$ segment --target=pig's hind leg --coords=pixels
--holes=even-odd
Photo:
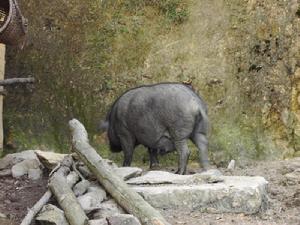
[[[175,141],[175,147],[179,154],[179,160],[178,165],[179,163],[178,169],[176,173],[176,174],[180,174],[182,175],[186,174],[187,165],[190,153],[190,150],[188,149],[187,140],[185,139],[179,141]]]
[[[124,155],[123,167],[124,166],[130,166],[132,161],[133,155],[135,144],[134,138],[132,138],[130,134],[126,134],[128,135],[122,135],[122,137],[120,139],[121,145]]]
[[[150,169],[153,169],[159,166],[158,154],[158,150],[157,149],[149,148],[148,149],[150,161]]]
[[[207,138],[205,134],[199,132],[195,132],[191,138],[192,142],[195,144],[198,149],[199,152],[200,162],[204,170],[207,170],[209,165],[208,154],[208,142]]]

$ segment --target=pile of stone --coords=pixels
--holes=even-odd
[[[116,225],[126,224],[139,225],[140,224],[139,220],[134,216],[126,213],[108,193],[104,189],[97,181],[94,176],[82,162],[78,161],[73,165],[73,169],[68,175],[66,180],[75,180],[70,182],[72,187],[72,190],[80,206],[89,219],[89,224],[92,225],[109,225],[107,224]],[[65,216],[63,211],[56,206],[50,204],[46,204],[39,213],[36,218],[41,224],[50,224],[65,225],[69,224]],[[112,171],[123,179],[128,179],[141,174],[142,170],[139,168],[128,167],[118,168],[116,164],[106,159],[106,163],[111,167]]]
[[[15,177],[26,176],[31,179],[38,179],[42,174],[42,168],[46,167],[51,171],[49,181],[49,189],[40,200],[28,213],[21,225],[29,225],[34,217],[42,224],[55,224],[59,225],[70,224],[83,224],[88,223],[93,225],[150,224],[168,224],[158,211],[168,209],[197,210],[214,213],[236,213],[253,214],[265,209],[267,205],[267,181],[262,177],[230,176],[224,176],[217,170],[210,170],[199,174],[187,175],[178,175],[163,171],[157,171],[143,172],[141,168],[127,167],[119,167],[111,161],[102,159],[88,143],[87,134],[80,132],[73,137],[73,148],[77,152],[70,155],[58,154],[53,152],[33,151],[32,150],[8,155],[0,161],[0,174],[10,174]],[[57,199],[58,207],[47,203],[53,194]],[[74,122],[78,126],[78,121]],[[126,212],[131,212],[131,215]]]
[[[93,175],[85,165],[81,161],[76,161],[72,170],[67,177],[67,179],[72,180],[71,185],[78,202],[84,211],[89,217],[91,225],[124,224],[140,224],[138,219],[135,217],[126,213],[106,192],[95,179]],[[45,168],[49,171],[54,170],[64,158],[67,154],[61,154],[37,150],[29,150],[21,152],[7,155],[4,158],[0,159],[0,176],[12,176],[15,178],[19,178],[25,176],[32,180],[40,179]],[[62,210],[56,206],[51,204],[46,204],[37,215],[36,218],[41,224],[51,224],[62,225],[69,224]],[[118,166],[111,161],[107,160],[107,163],[115,173],[123,179],[126,180],[136,176],[141,175],[142,171],[140,168],[128,167],[118,168]]]
[[[43,166],[37,156],[34,150],[27,150],[29,151],[25,151],[18,153],[5,155],[7,156],[1,159],[0,160],[0,176],[6,176],[11,175],[15,178],[18,178],[25,175],[30,179],[35,180],[39,179],[42,175],[42,170]]]
[[[187,175],[178,175],[163,171],[151,171],[143,173],[142,169],[134,167],[119,167],[111,161],[106,160],[112,171],[120,177],[153,206],[158,209],[176,209],[181,208],[216,213],[233,212],[250,214],[259,212],[265,207],[267,198],[266,187],[267,183],[264,178],[260,177],[230,176],[223,176],[219,170],[210,170],[201,174]],[[81,161],[76,161],[75,166],[70,173],[71,177],[75,175],[75,183],[72,189],[80,205],[89,218],[91,224],[139,224],[139,220],[135,217],[126,213],[96,180],[94,175],[90,171]],[[14,177],[27,176],[31,179],[37,179],[43,174],[41,169],[46,168],[53,170],[61,162],[66,155],[36,150],[30,150],[22,152],[8,155],[0,160],[0,173],[10,174]],[[63,211],[56,206],[50,204],[46,204],[39,213],[36,218],[42,224],[68,224]]]

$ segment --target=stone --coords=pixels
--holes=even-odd
[[[281,172],[283,173],[281,174],[285,174],[290,173],[300,168],[300,157],[296,158],[294,158],[288,161],[289,162],[284,164]]]
[[[150,171],[145,174],[145,175],[127,180],[126,183],[131,184],[141,185],[152,184],[176,184],[190,182],[190,181],[194,175],[184,175],[184,176],[167,172],[165,171]]]
[[[60,163],[67,154],[61,154],[48,151],[34,150],[36,151],[34,151],[37,156],[42,164],[47,168],[50,170],[54,169],[57,164]]]
[[[222,173],[217,169],[210,169],[206,171],[199,173],[203,176],[222,176]]]
[[[192,176],[197,177],[199,178],[197,179],[201,178],[205,183],[214,183],[221,182],[223,181],[222,174],[218,169],[209,169],[209,170],[202,172],[199,174],[195,174]]]
[[[8,176],[12,175],[11,169],[2,169],[4,170],[0,170],[0,177]]]
[[[87,180],[83,180],[79,182],[74,186],[73,191],[76,197],[82,195],[86,192],[87,192],[88,187],[90,186],[90,182]]]
[[[89,220],[89,225],[108,225],[107,220],[105,219],[99,219],[95,220]]]
[[[141,168],[133,167],[118,167],[120,168],[115,168],[114,171],[116,174],[124,180],[127,180],[134,177],[140,176],[142,174],[142,170]]]
[[[108,224],[113,225],[141,225],[141,224],[137,218],[132,215],[128,214],[118,214],[107,218],[108,222]]]
[[[231,160],[228,165],[227,169],[230,171],[233,171],[235,167],[235,160]]]
[[[105,200],[107,199],[106,191],[98,184],[100,183],[92,183],[88,188],[87,192],[95,192]]]
[[[100,209],[97,209],[93,215],[94,220],[95,219],[99,219],[104,218],[115,215],[116,214],[124,214],[125,212],[116,202],[114,199],[112,199],[102,202],[99,208]]]
[[[285,183],[289,185],[295,185],[300,184],[300,168],[297,169],[290,173],[288,173],[284,175],[285,179]]]
[[[72,187],[78,182],[80,178],[78,174],[74,171],[71,171],[67,176],[66,178],[67,182],[68,183],[70,187]]]
[[[79,172],[83,175],[85,179],[89,179],[95,177],[90,171],[87,166],[83,165],[82,165],[78,166],[78,168]]]
[[[38,214],[36,218],[37,222],[38,220],[41,225],[50,225],[48,224],[55,225],[69,225],[65,217],[64,212],[55,206],[50,204],[46,204]]]
[[[139,177],[133,178],[126,181],[129,184],[143,185],[148,184],[157,184],[155,185],[162,184],[192,184],[211,183],[220,182],[222,181],[221,174],[218,170],[209,170],[199,174],[187,175],[179,175],[164,171],[150,171],[144,175]]]
[[[154,207],[160,209],[176,209],[180,208],[194,210],[199,210],[211,213],[238,213],[253,214],[262,210],[266,207],[267,197],[267,186],[268,182],[262,177],[232,176],[221,176],[223,182],[211,183],[187,183],[189,184],[184,183],[152,185],[137,184],[131,185],[133,190],[137,191],[142,197]],[[191,176],[185,175],[186,176],[191,178]]]
[[[107,198],[106,193],[104,190],[99,187],[89,187],[87,193],[76,198],[81,206],[86,213],[88,213],[96,209],[99,209],[102,202]]]
[[[42,170],[39,168],[35,169],[28,169],[28,178],[32,180],[37,180],[41,178],[42,176]]]
[[[21,177],[22,176],[28,174],[29,169],[39,169],[39,165],[40,165],[39,161],[36,159],[26,159],[18,163],[13,166],[12,167],[11,172],[12,170],[12,176],[15,178]]]
[[[34,150],[26,150],[28,151],[23,151],[18,153],[8,154],[4,157],[5,158],[0,159],[0,170],[8,168],[10,168],[14,165],[22,161],[27,159],[31,160],[35,160],[39,161],[37,157],[34,152]]]
[[[0,212],[0,218],[7,218],[7,216],[3,213]]]

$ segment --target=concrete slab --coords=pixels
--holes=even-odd
[[[167,182],[158,181],[159,179],[155,178],[156,185],[150,182],[137,184],[138,178],[135,178],[128,181],[131,185],[133,189],[143,196],[145,200],[149,202],[153,207],[161,209],[176,209],[180,208],[194,210],[199,210],[212,213],[224,213],[226,212],[252,214],[258,212],[266,207],[267,201],[267,192],[266,190],[268,182],[262,177],[230,176],[218,176],[218,182],[204,183],[202,179],[198,184],[195,180],[195,177],[199,177],[199,174],[185,176],[172,174],[171,176],[166,178]],[[175,182],[173,184],[170,177],[173,177]],[[153,172],[150,177],[155,177]],[[193,182],[187,182],[187,180],[192,180]],[[142,181],[144,176],[140,176]],[[177,176],[183,176],[180,178]]]

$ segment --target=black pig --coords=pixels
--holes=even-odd
[[[207,149],[208,143],[207,136],[209,123],[207,115],[207,107],[203,100],[187,85],[179,83],[161,83],[157,84],[142,86],[129,90],[119,97],[113,104],[107,115],[105,123],[101,127],[106,127],[108,132],[108,137],[111,151],[116,152],[124,151],[124,159],[123,166],[130,166],[134,150],[137,145],[141,144],[149,149],[150,157],[150,166],[157,162],[157,152],[162,152],[166,153],[176,149],[179,154],[179,164],[177,173],[181,174],[185,174],[188,160],[190,152],[187,145],[187,140],[190,139],[198,148],[202,166],[205,169],[209,166]]]

